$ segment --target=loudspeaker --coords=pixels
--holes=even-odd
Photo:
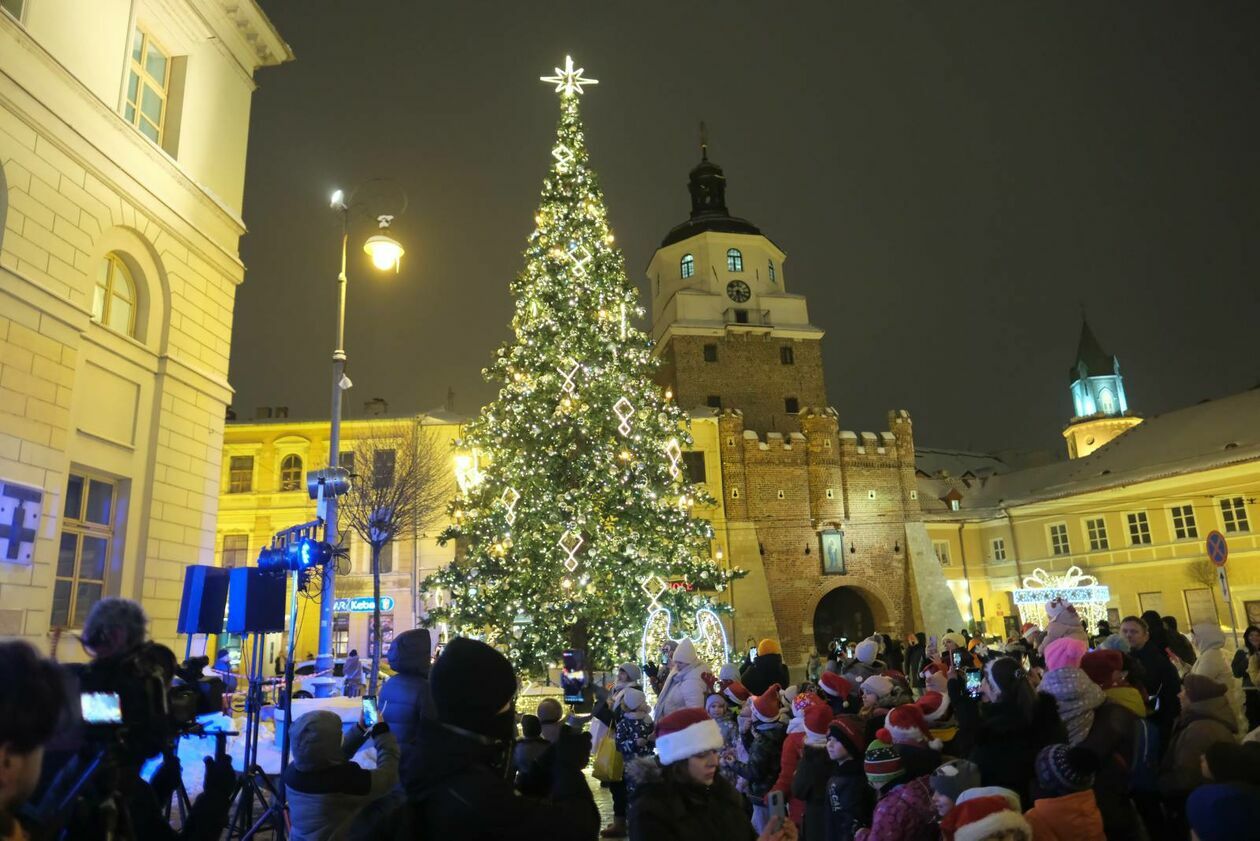
[[[231,633],[262,633],[283,632],[285,625],[286,572],[282,571],[262,570],[250,566],[231,570],[226,630]]]
[[[177,625],[177,633],[190,635],[197,634],[220,634],[223,629],[224,613],[228,595],[230,570],[206,565],[193,565],[186,568],[183,591]]]

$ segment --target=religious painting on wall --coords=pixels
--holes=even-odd
[[[820,533],[823,574],[830,574],[842,575],[846,574],[843,540],[844,536],[842,531],[836,530],[825,530]]]

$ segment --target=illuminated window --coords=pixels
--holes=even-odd
[[[1146,545],[1151,543],[1151,536],[1147,513],[1143,511],[1126,514],[1131,545]]]
[[[224,536],[222,552],[222,567],[227,568],[243,567],[248,565],[248,535],[238,534],[229,534]]]
[[[742,254],[738,249],[732,248],[727,250],[727,267],[729,272],[743,272]]]
[[[1005,561],[1007,557],[1004,538],[996,538],[991,541],[992,560],[996,562]]]
[[[156,44],[148,33],[138,27],[134,32],[129,64],[126,101],[124,108],[124,117],[154,143],[161,145],[163,136],[170,85],[171,57]]]
[[[1178,539],[1192,539],[1198,537],[1197,525],[1192,504],[1171,507],[1174,536]]]
[[[228,493],[247,493],[252,490],[253,456],[231,456],[229,462],[229,482]]]
[[[1099,517],[1085,520],[1086,529],[1091,551],[1100,551],[1109,549],[1109,543],[1105,520],[1104,518]]]
[[[119,256],[112,252],[107,254],[99,268],[93,292],[93,298],[91,306],[92,320],[118,333],[135,337],[136,287],[128,269]]]
[[[291,454],[284,457],[281,464],[280,475],[280,490],[284,492],[301,490],[303,485],[303,465],[301,457],[295,454]]]
[[[948,541],[938,541],[932,542],[934,552],[938,561],[941,566],[947,566],[951,565],[950,550]]]
[[[1049,532],[1052,555],[1065,555],[1070,554],[1070,546],[1066,524],[1059,523],[1049,526]]]
[[[1114,399],[1111,391],[1107,389],[1103,389],[1099,395],[1099,404],[1101,412],[1109,414],[1114,412],[1115,408]]]
[[[1248,517],[1244,499],[1240,497],[1220,499],[1223,524],[1225,532],[1250,532]]]
[[[91,608],[103,596],[114,535],[114,516],[116,509],[116,486],[110,481],[71,474],[68,482],[63,512],[63,524],[54,578],[51,620],[52,627],[81,628]]]
[[[686,279],[693,276],[695,263],[693,255],[689,253],[681,257],[680,266],[680,272],[681,278]]]
[[[773,283],[777,282],[777,278],[775,266],[773,260],[768,260],[768,279]]]

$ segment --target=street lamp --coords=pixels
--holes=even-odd
[[[382,179],[375,179],[360,185],[348,202],[342,190],[336,190],[331,196],[330,207],[341,214],[342,224],[341,259],[338,280],[336,342],[332,357],[331,421],[330,425],[329,468],[339,468],[340,434],[342,393],[352,385],[345,373],[346,353],[344,349],[344,336],[347,277],[346,273],[351,209],[367,203],[356,204],[353,199],[366,187],[390,183]],[[332,633],[335,592],[333,562],[324,565],[321,596],[319,638],[316,668],[319,672],[331,671],[333,667]],[[377,269],[399,271],[404,248],[386,232],[396,215],[377,213],[378,232],[367,239],[363,247]],[[335,546],[338,542],[337,511],[337,495],[325,497],[325,542]],[[331,692],[331,682],[317,685],[317,694],[326,694]],[[401,195],[400,213],[406,206],[406,195],[394,185]]]

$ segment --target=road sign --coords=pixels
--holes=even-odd
[[[1230,601],[1230,594],[1227,576],[1224,567],[1219,567],[1217,570],[1217,575],[1223,596],[1227,603]]]
[[[1209,533],[1206,543],[1207,557],[1218,567],[1224,567],[1228,557],[1228,547],[1226,539],[1219,531],[1214,530]]]

